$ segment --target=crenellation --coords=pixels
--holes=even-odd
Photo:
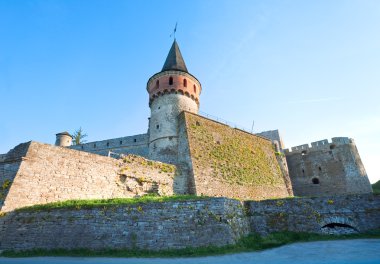
[[[315,148],[328,145],[329,143],[327,139],[323,139],[325,140],[322,140],[314,142],[311,143],[312,148]]]
[[[322,140],[313,142],[311,142],[311,146],[308,145],[310,144],[305,144],[293,147],[291,149],[284,149],[284,153],[289,155],[294,154],[298,154],[303,152],[305,154],[308,152],[325,150],[329,150],[334,148],[334,147],[338,145],[355,144],[353,139],[346,137],[335,137],[331,139],[331,142],[327,139]]]

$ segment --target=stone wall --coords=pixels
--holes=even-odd
[[[121,160],[111,158],[72,149],[34,142],[29,142],[20,145],[10,152],[7,159],[0,163],[0,183],[10,180],[6,190],[5,199],[0,211],[10,211],[23,206],[75,199],[100,199],[105,198],[128,197],[154,192],[164,195],[173,195],[173,181],[176,171],[175,166],[147,160],[141,157],[130,155]]]
[[[69,148],[79,150],[96,154],[104,156],[108,156],[110,151],[112,157],[113,155],[112,153],[122,154],[126,155],[130,154],[142,156],[148,159],[148,141],[149,139],[148,134],[140,134],[138,135],[117,138],[91,142],[85,143],[83,144],[70,146]]]
[[[245,203],[250,221],[251,231],[263,234],[267,234],[272,232],[287,231],[322,233],[328,233],[332,234],[347,233],[365,232],[369,230],[380,228],[380,196],[368,194],[366,195],[356,195],[304,198],[282,199],[275,200],[255,201],[250,201]]]
[[[279,130],[268,130],[270,131],[265,131],[258,133],[256,133],[256,135],[264,137],[270,139],[273,143],[273,141],[277,141],[279,145],[280,149],[284,149],[284,147],[285,147],[279,132]]]
[[[326,140],[311,143],[311,147],[307,144],[291,148],[293,151],[285,150],[285,153],[293,188],[294,195],[299,196],[315,196],[341,194],[368,193],[372,192],[371,186],[354,141],[350,138],[333,138],[331,144]]]
[[[0,155],[0,208],[2,208],[4,201],[7,196],[12,183],[18,171],[22,161],[22,157],[25,157],[29,145],[26,143],[19,145],[5,154]]]
[[[0,218],[0,250],[24,250],[36,248],[52,249],[57,248],[63,248],[67,249],[80,248],[100,249],[107,248],[133,248],[153,250],[157,250],[190,247],[199,247],[211,245],[220,246],[234,243],[241,237],[249,233],[248,220],[244,217],[242,207],[239,201],[222,198],[211,198],[196,200],[171,202],[128,205],[87,209],[62,209],[28,212],[12,212]]]
[[[173,164],[176,164],[178,159],[178,115],[183,111],[190,111],[196,113],[198,112],[198,106],[196,102],[189,97],[179,94],[166,94],[155,99],[150,106],[151,114],[149,125],[149,158],[155,160]]]
[[[233,244],[240,238],[251,233],[259,233],[263,235],[273,232],[286,231],[340,234],[363,232],[380,228],[380,196],[371,195],[341,196],[283,199],[256,201],[247,201],[242,205],[239,201],[226,198],[202,198],[184,201],[139,203],[131,204],[101,206],[93,208],[76,207],[61,209],[18,210],[0,215],[0,250],[23,250],[39,248],[50,249],[63,248],[67,249],[80,248],[96,249],[115,248],[132,248],[153,250],[172,249],[189,247],[218,246]]]
[[[291,193],[288,192],[285,182],[286,175],[283,175],[276,157],[274,149],[270,140],[242,131],[192,113],[187,112],[183,112],[179,118],[179,128],[181,140],[188,142],[190,157],[186,157],[187,150],[182,154],[182,158],[188,165],[191,170],[188,180],[188,186],[190,191],[199,195],[220,196],[243,199],[265,199],[273,197],[288,197]],[[183,125],[186,129],[180,129]]]

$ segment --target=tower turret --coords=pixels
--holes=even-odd
[[[151,159],[172,163],[176,163],[178,154],[178,122],[177,117],[183,111],[188,111],[194,113],[198,113],[199,105],[199,97],[202,88],[200,82],[192,75],[188,71],[176,40],[174,41],[161,71],[153,75],[148,81],[147,86],[147,90],[149,94],[149,105],[151,110],[151,114],[149,124],[149,155]]]
[[[66,132],[57,133],[56,136],[56,140],[55,145],[57,146],[66,147],[71,146],[72,142],[72,137],[69,133],[65,131]]]

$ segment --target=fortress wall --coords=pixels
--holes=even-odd
[[[181,173],[175,179],[175,183],[174,185],[175,189],[175,193],[182,194],[196,194],[194,175],[194,170],[191,158],[190,149],[187,130],[185,120],[185,115],[181,113],[178,117],[178,124],[179,122],[178,129],[178,158],[176,166]]]
[[[223,196],[232,198],[247,199],[264,199],[272,197],[285,197],[289,196],[282,172],[276,158],[271,141],[228,126],[192,113],[184,112],[183,111],[180,126],[186,126],[186,134],[179,135],[188,141],[191,163],[188,164],[192,169],[194,177],[194,189],[197,195]],[[188,180],[192,180],[191,176]]]
[[[256,133],[256,135],[264,137],[270,139],[272,141],[277,141],[279,144],[280,149],[284,149],[284,147],[285,147],[281,137],[278,130],[268,130],[270,131],[265,131],[258,133]]]
[[[15,177],[23,159],[22,159],[26,154],[29,144],[25,143],[17,146],[6,154],[2,154],[0,158],[0,208],[2,207],[5,199],[6,198],[12,183]]]
[[[166,94],[165,96],[161,96],[155,99],[150,106],[151,110],[150,126],[149,131],[149,158],[160,161],[173,164],[177,163],[178,157],[178,115],[183,111],[198,112],[198,105],[194,100],[186,96],[179,94]]]
[[[50,249],[63,248],[67,249],[80,248],[100,249],[109,248],[134,248],[150,250],[158,250],[191,247],[199,247],[211,245],[222,246],[235,243],[240,237],[248,234],[249,230],[248,222],[243,213],[242,207],[239,201],[222,198],[207,198],[209,199],[169,202],[159,202],[88,209],[65,209],[43,210],[31,212],[12,212],[0,218],[0,250],[24,250],[36,248]]]
[[[321,233],[338,234],[354,232],[364,232],[380,228],[380,196],[368,194],[366,195],[352,195],[324,197],[304,198],[283,199],[259,201],[250,201],[245,203],[250,221],[251,231],[259,233],[264,235],[273,232],[289,231]],[[329,228],[335,224],[340,224],[340,227],[335,225],[335,228]]]
[[[352,139],[346,138],[333,138],[331,143],[325,140],[313,142],[311,147],[307,144],[295,147],[293,147],[291,152],[287,150],[285,153],[294,193],[297,196],[315,196],[341,194],[368,193],[373,192],[366,173],[355,144]]]
[[[148,142],[149,138],[148,134],[140,134],[138,135],[130,136],[111,139],[99,141],[90,142],[78,145],[74,145],[69,147],[69,148],[83,151],[93,153],[104,156],[108,156],[109,152],[118,153],[127,155],[128,154],[132,154],[142,156],[148,158]]]
[[[171,195],[175,170],[174,166],[146,160],[141,157],[133,156],[127,156],[123,161],[81,151],[34,142],[26,143],[27,152],[23,156],[19,167],[5,173],[5,177],[10,177],[15,174],[1,210],[10,211],[20,207],[74,199],[93,199],[125,197],[132,197],[152,192],[156,192],[167,195]]]
[[[357,232],[364,232],[380,228],[380,195],[351,195],[325,197],[282,199],[245,202],[243,206],[239,201],[226,198],[202,198],[195,200],[164,202],[154,202],[93,208],[89,209],[83,208],[24,210],[18,210],[0,216],[0,250],[25,250],[38,248],[49,249],[63,248],[67,249],[82,248],[94,249],[119,248],[132,248],[152,250],[174,249],[188,247],[221,246],[234,243],[240,238],[251,233],[258,233],[265,235],[272,232],[287,231],[339,234]]]

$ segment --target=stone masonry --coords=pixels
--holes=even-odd
[[[311,147],[307,144],[291,148],[293,151],[285,150],[285,153],[294,193],[297,196],[315,196],[341,194],[366,193],[371,193],[372,189],[367,175],[359,155],[357,148],[353,139],[342,137],[332,139],[331,143],[326,140],[311,143]]]
[[[134,248],[152,250],[157,250],[207,246],[211,245],[222,246],[235,243],[239,238],[248,234],[249,230],[248,222],[243,213],[242,207],[239,201],[222,198],[205,199],[162,203],[158,202],[88,209],[69,209],[47,210],[27,212],[21,211],[12,212],[0,218],[0,250],[24,250],[36,248],[49,249],[63,248],[68,249],[82,248],[97,249],[111,248],[115,249],[126,248]]]
[[[364,232],[380,228],[380,196],[368,195],[334,196],[329,197],[282,199],[259,201],[248,201],[242,204],[238,201],[226,198],[200,198],[196,200],[142,203],[127,205],[102,206],[88,209],[77,207],[69,209],[29,210],[16,210],[0,217],[0,250],[27,250],[39,248],[48,249],[66,249],[85,248],[97,250],[111,248],[115,249],[130,248],[152,250],[175,249],[188,247],[221,246],[234,243],[242,237],[252,233],[266,234],[279,231],[311,232],[324,234],[329,233],[335,234]]]
[[[80,151],[34,142],[28,142],[18,146],[0,160],[0,181],[2,193],[1,211],[10,211],[24,206],[76,199],[103,199],[125,197],[133,197],[149,193],[157,193],[161,195],[173,195],[173,181],[176,171],[174,166],[144,159],[137,156],[128,156],[120,160]]]

